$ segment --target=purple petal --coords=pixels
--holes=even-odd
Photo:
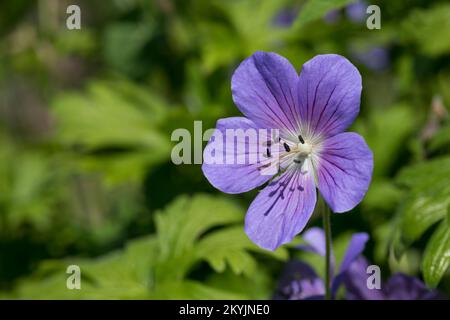
[[[323,282],[309,265],[303,262],[294,260],[287,263],[279,280],[275,294],[273,298],[276,300],[292,300],[315,299],[323,299],[325,290]]]
[[[304,241],[308,243],[308,246],[299,246],[299,249],[302,249],[306,251],[310,251],[325,257],[326,251],[326,243],[325,234],[323,230],[321,228],[317,227],[312,227],[305,231],[302,237]]]
[[[362,253],[365,247],[366,242],[368,241],[369,237],[367,233],[357,233],[352,236],[352,237],[348,246],[342,262],[340,266],[340,272],[345,272],[350,266]]]
[[[233,75],[232,80],[232,90],[233,100],[243,114],[263,128],[287,129],[296,132],[299,116],[298,111],[297,90],[298,74],[288,60],[274,53],[262,52],[257,52],[250,57],[242,62]]]
[[[242,141],[237,140],[236,143],[228,143],[226,136],[226,129],[258,129],[255,123],[243,117],[234,117],[230,118],[220,119],[217,123],[217,127],[215,132],[205,148],[204,153],[204,162],[202,166],[203,173],[212,185],[223,192],[232,194],[246,192],[255,188],[263,184],[269,180],[272,176],[263,174],[257,169],[262,164],[259,160],[253,163],[247,158],[245,164],[229,164],[225,163],[227,153],[233,154],[237,156],[244,155],[248,157],[251,150],[258,150],[258,139],[253,146],[247,138]],[[219,163],[213,164],[211,157],[214,137],[223,139],[219,148],[216,148],[215,152],[219,152],[223,157],[223,163]],[[244,144],[245,148],[238,148],[238,143]],[[217,131],[222,134],[220,136],[216,135]]]
[[[436,290],[429,290],[423,282],[418,279],[414,277],[399,273],[397,273],[390,277],[386,284],[382,288],[387,300],[436,300],[447,299],[443,294]]]
[[[298,87],[300,113],[306,135],[319,135],[324,137],[328,137],[344,131],[354,120],[359,112],[360,98],[362,86],[361,81],[361,77],[356,67],[345,58],[339,55],[333,54],[327,54],[325,55],[318,55],[304,64],[300,76]]]
[[[253,202],[248,210],[245,221],[245,230],[250,239],[258,245],[263,248],[274,250],[281,245],[291,241],[298,233],[302,231],[312,214],[316,201],[316,193],[313,175],[311,170],[305,171],[296,170],[294,169],[285,172],[270,183],[261,191]]]
[[[352,236],[344,256],[342,263],[341,263],[338,275],[336,276],[332,284],[332,291],[333,295],[336,293],[343,280],[345,273],[358,258],[362,253],[365,247],[366,242],[368,241],[369,237],[367,233],[357,233]]]
[[[325,257],[326,253],[326,237],[324,231],[320,228],[316,227],[312,227],[305,231],[302,237],[308,244],[307,246],[298,246],[299,249],[307,251],[313,252],[322,256]],[[330,260],[330,272],[332,278],[334,274],[335,263],[335,259],[333,251],[331,245]]]
[[[324,22],[327,24],[334,24],[338,22],[340,20],[341,16],[340,11],[336,9],[334,9],[329,11],[328,11],[323,18]]]
[[[369,186],[373,168],[373,154],[361,136],[355,133],[349,132],[345,132],[332,137],[324,141],[317,170],[318,178],[318,187],[322,195],[327,203],[333,211],[338,213],[348,211],[355,207],[363,198]]]
[[[346,290],[346,300],[384,300],[384,295],[381,289],[369,289],[367,285],[367,280],[369,276],[367,273],[368,261],[364,257],[360,256],[350,266],[344,274],[343,280]]]
[[[350,48],[350,52],[354,60],[364,65],[368,68],[374,71],[379,71],[379,72],[383,71],[388,68],[390,64],[389,49],[385,47],[379,46],[367,48],[362,49],[358,48]]]

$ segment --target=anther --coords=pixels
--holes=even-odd
[[[271,153],[269,147],[268,149],[267,147],[266,152],[267,157],[271,158],[269,157],[271,157]]]
[[[300,135],[298,135],[298,138],[301,143],[304,144],[305,142],[302,136]]]
[[[259,167],[257,167],[257,170],[260,171],[271,166],[272,163],[269,163],[265,164]]]
[[[285,142],[284,141],[283,145],[286,151],[289,152],[290,152],[290,148],[288,144]]]

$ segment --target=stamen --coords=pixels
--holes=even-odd
[[[262,145],[266,147],[270,147],[271,146],[273,142],[270,140],[268,140],[262,143]]]
[[[289,152],[290,152],[290,148],[288,144],[285,142],[284,141],[283,145],[286,151]]]
[[[259,167],[257,167],[257,170],[260,171],[270,166],[272,163],[269,162],[269,163],[263,165]]]
[[[267,157],[271,158],[269,157],[271,157],[271,153],[269,148],[267,148],[266,151]]]
[[[305,142],[302,136],[300,135],[298,135],[298,138],[301,143],[304,144]]]
[[[295,159],[293,161],[298,164],[301,164],[301,160]]]

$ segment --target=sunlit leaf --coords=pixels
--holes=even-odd
[[[443,221],[439,227],[428,242],[424,255],[422,267],[425,281],[431,287],[436,287],[440,281],[450,264],[450,225],[449,221]]]
[[[353,0],[332,0],[328,1],[314,0],[309,0],[301,9],[300,13],[294,25],[294,28],[300,28],[309,23],[315,20],[322,18],[329,12],[332,10],[342,8],[347,4],[353,2]]]

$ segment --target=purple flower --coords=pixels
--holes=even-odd
[[[373,167],[373,155],[362,137],[355,133],[344,132],[352,123],[359,112],[361,89],[361,77],[357,69],[345,58],[336,54],[319,55],[305,63],[299,76],[288,60],[274,53],[258,52],[240,64],[232,78],[232,93],[234,102],[245,116],[221,119],[217,122],[216,129],[204,152],[204,162],[202,169],[206,177],[213,186],[226,193],[243,193],[269,182],[259,193],[248,209],[245,222],[245,230],[250,239],[263,248],[272,250],[289,241],[303,229],[313,212],[316,201],[316,186],[332,210],[339,213],[349,211],[361,201],[369,186]],[[227,131],[232,129],[277,130],[280,135],[265,141],[267,148],[253,147],[249,140],[238,140],[234,145],[234,138],[224,141],[225,148],[216,149],[216,139],[226,136]],[[224,163],[216,160],[217,154],[226,157],[250,158],[255,149],[263,160],[243,163]],[[279,171],[270,175],[261,173],[264,169],[275,165]]]
[[[381,290],[368,289],[366,282],[368,276],[366,272],[369,262],[362,256],[355,260],[343,278],[343,282],[346,288],[346,298],[349,300],[432,300],[447,299],[440,291],[428,289],[424,283],[418,279],[414,277],[400,273],[397,273],[391,276],[386,283],[382,284]]]
[[[369,69],[375,71],[384,71],[390,66],[389,51],[387,48],[379,46],[380,47],[373,47],[366,49],[362,49],[364,50],[354,48],[350,48],[350,53],[355,61],[364,65]]]
[[[274,25],[278,26],[279,27],[290,27],[294,22],[298,15],[298,9],[292,8],[283,8],[276,14],[273,21]]]
[[[325,287],[324,283],[310,266],[300,261],[290,261],[286,266],[274,297],[276,299],[287,299],[291,300],[306,299],[324,299]],[[331,295],[334,298],[339,287],[342,284],[349,269],[358,258],[362,252],[368,239],[367,233],[357,233],[352,236],[337,274],[334,277],[335,261],[334,256],[331,252]],[[325,257],[325,236],[322,229],[314,227],[309,229],[304,233],[303,238],[308,244],[305,246],[299,246],[300,249],[316,253]]]
[[[386,283],[381,285],[381,289],[369,289],[367,285],[367,280],[369,276],[367,273],[368,261],[361,255],[369,236],[365,233],[357,233],[352,236],[337,275],[332,277],[331,284],[331,292],[333,299],[341,284],[346,288],[345,298],[348,300],[419,300],[446,299],[443,294],[435,290],[430,290],[418,279],[414,277],[398,273],[390,277]],[[323,282],[309,265],[300,261],[292,261],[287,263],[281,277],[275,294],[273,299],[286,299],[290,300],[309,299],[323,299],[325,291]],[[300,249],[316,253],[322,256],[325,256],[325,236],[323,231],[319,228],[311,228],[304,233],[303,239],[306,241],[307,245],[303,246],[299,246]],[[332,255],[331,271],[333,276],[334,262],[334,256]]]
[[[358,23],[364,21],[366,18],[366,11],[368,6],[366,2],[364,1],[357,1],[355,2],[350,4],[346,6],[345,10],[347,18],[353,22]]]
[[[323,19],[326,24],[334,24],[338,22],[339,21],[341,17],[341,12],[339,11],[340,10],[334,9],[329,11],[324,15]]]

